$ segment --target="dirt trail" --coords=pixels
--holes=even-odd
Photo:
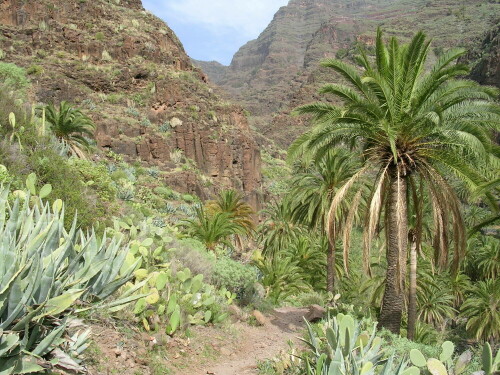
[[[89,375],[106,375],[118,373],[122,375],[149,375],[163,373],[177,375],[256,375],[258,362],[286,353],[289,348],[288,341],[292,340],[296,345],[305,325],[303,318],[308,312],[308,308],[283,307],[275,309],[266,316],[266,324],[259,326],[252,326],[244,322],[236,322],[224,327],[202,326],[191,327],[191,339],[180,335],[171,338],[161,333],[152,336],[136,328],[135,324],[116,327],[111,320],[105,320],[99,324],[92,325],[93,350],[88,350],[87,360]],[[153,345],[152,337],[157,344]]]
[[[275,309],[272,313],[266,317],[269,321],[263,326],[249,326],[244,323],[238,323],[235,326],[239,334],[237,340],[232,348],[224,349],[225,352],[218,358],[214,364],[205,364],[203,369],[199,372],[187,372],[182,374],[189,375],[204,375],[208,374],[212,375],[243,375],[258,374],[257,365],[259,361],[274,357],[284,350],[288,349],[288,341],[291,340],[296,343],[300,340],[296,337],[300,336],[304,323],[303,316],[307,313],[308,309],[300,308],[286,307]]]

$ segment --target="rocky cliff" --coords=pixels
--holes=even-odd
[[[304,130],[303,120],[291,119],[288,115],[294,105],[311,101],[321,83],[338,79],[317,67],[320,59],[327,57],[351,58],[358,44],[372,48],[376,27],[381,25],[388,35],[394,35],[403,40],[407,40],[418,30],[423,30],[433,38],[432,56],[438,55],[446,48],[453,46],[471,47],[477,44],[483,34],[494,25],[500,14],[500,3],[489,0],[472,0],[468,2],[445,0],[290,0],[289,4],[278,11],[273,20],[257,39],[246,44],[235,55],[230,66],[222,69],[218,67],[217,74],[213,74],[213,64],[203,66],[209,77],[252,112],[251,122],[261,133],[285,146]]]
[[[156,166],[164,171],[168,183],[186,192],[193,192],[206,197],[212,191],[222,187],[235,187],[246,192],[254,206],[258,205],[258,191],[261,183],[260,166],[260,154],[242,109],[219,98],[208,83],[205,74],[193,65],[176,36],[164,22],[144,10],[140,0],[0,0],[0,54],[4,62],[12,62],[27,69],[33,84],[32,99],[46,103],[66,100],[81,106],[95,121],[98,126],[96,137],[99,148],[124,155],[129,161],[137,160],[149,166]]]

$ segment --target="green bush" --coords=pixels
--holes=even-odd
[[[91,173],[92,168],[88,164],[84,169],[84,162],[77,167],[65,157],[59,155],[57,142],[48,138],[39,137],[32,132],[27,132],[21,140],[24,146],[22,150],[15,144],[11,145],[7,142],[0,143],[0,163],[6,167],[12,177],[12,186],[19,189],[23,187],[27,176],[31,173],[35,173],[38,177],[38,189],[45,184],[51,184],[54,192],[48,197],[51,201],[62,199],[66,204],[65,227],[70,227],[77,212],[78,212],[78,225],[83,228],[89,228],[96,225],[99,220],[106,222],[115,210],[107,198],[114,194],[111,186],[108,186],[96,177],[98,182],[87,186],[85,174],[80,173],[79,167],[86,173]],[[94,174],[99,172],[94,170]]]
[[[427,357],[435,358],[439,358],[440,349],[440,345],[427,345],[419,343],[414,342],[398,335],[396,335],[387,330],[384,329],[379,332],[380,337],[384,339],[388,344],[390,348],[387,354],[394,354],[398,357],[401,358],[405,356],[413,349],[417,349],[421,352]]]
[[[29,81],[26,75],[26,72],[23,68],[11,63],[6,63],[0,62],[0,79],[7,88],[14,91],[19,90],[23,90],[29,85]]]
[[[183,200],[188,203],[192,203],[196,201],[196,198],[193,196],[189,194],[183,194],[182,197]]]
[[[81,174],[85,185],[89,187],[97,193],[102,201],[110,202],[115,200],[117,190],[113,183],[113,181],[109,175],[106,167],[101,164],[96,164],[88,160],[74,158],[69,160],[69,165]]]
[[[113,181],[117,182],[120,180],[128,180],[128,176],[126,172],[123,170],[119,169],[111,173],[111,176],[110,176]]]
[[[244,303],[248,303],[253,296],[254,292],[254,285],[257,280],[256,270],[254,267],[242,264],[227,257],[224,257],[217,260],[214,267],[213,282],[219,287],[224,288],[236,294],[238,298]]]
[[[28,69],[27,67],[26,73],[29,75],[38,75],[42,74],[44,70],[42,66],[38,65],[31,65]]]
[[[175,194],[171,188],[166,187],[162,186],[157,186],[159,187],[154,188],[154,193],[161,197],[165,199],[175,199]]]
[[[10,184],[13,180],[13,178],[9,173],[7,169],[4,165],[0,164],[0,184]]]
[[[19,102],[18,97],[19,92],[11,92],[12,89],[8,86],[6,82],[1,82],[2,78],[0,76],[0,134],[4,134],[10,130],[9,120],[8,119],[11,112],[15,114],[16,124],[20,126],[26,126],[25,120],[28,116],[25,110],[19,106]]]
[[[215,256],[212,252],[208,252],[203,244],[198,240],[190,238],[177,240],[173,245],[173,250],[171,254],[172,260],[178,261],[183,268],[188,268],[194,274],[202,274],[206,282],[213,283],[213,273],[215,261]]]

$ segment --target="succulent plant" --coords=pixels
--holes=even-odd
[[[412,349],[409,354],[411,363],[420,370],[420,372],[433,375],[459,375],[463,373],[467,365],[472,360],[472,353],[468,350],[463,353],[454,361],[453,358],[455,347],[453,343],[449,341],[445,341],[441,346],[441,354],[439,355],[439,359],[433,358],[426,359],[424,355],[417,349]]]
[[[221,300],[228,304],[235,298],[230,292],[217,293],[213,287],[203,282],[203,275],[192,275],[191,271],[187,268],[180,270],[173,274],[167,264],[165,270],[149,273],[144,269],[140,269],[135,272],[136,280],[148,280],[140,291],[149,295],[138,300],[135,305],[134,312],[142,322],[145,329],[157,331],[163,328],[167,334],[172,335],[184,324],[201,325],[211,322],[220,322],[226,318],[227,314],[220,311],[220,304]]]
[[[67,311],[76,300],[87,302],[99,302],[97,306],[115,307],[133,301],[141,296],[134,296],[130,293],[107,304],[105,300],[131,278],[137,262],[123,268],[128,251],[116,238],[109,240],[97,238],[94,233],[88,235],[76,229],[76,218],[69,232],[64,229],[64,205],[59,199],[51,206],[40,199],[34,204],[29,191],[24,191],[16,197],[12,203],[8,202],[9,190],[0,186],[0,374],[12,374],[42,371],[43,369],[37,361],[51,351],[59,344],[66,327]],[[33,177],[28,182],[30,190],[34,189]]]
[[[361,325],[349,315],[339,314],[335,317],[330,317],[320,326],[321,334],[316,334],[312,326],[306,321],[308,332],[308,339],[303,341],[309,346],[316,360],[316,364],[311,364],[309,358],[305,358],[307,375],[328,375],[332,374],[373,375],[377,366],[383,364],[384,353],[381,349],[382,339],[376,335],[376,324],[372,329],[371,333],[361,331]],[[392,355],[386,362],[380,373],[384,375],[418,375],[413,368],[407,369],[404,360],[394,367],[394,359]]]

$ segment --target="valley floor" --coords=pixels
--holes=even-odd
[[[140,333],[130,326],[113,327],[111,321],[104,325],[92,325],[94,343],[90,349],[91,355],[91,362],[88,367],[90,375],[118,374],[125,375],[151,374],[156,375],[243,375],[258,374],[258,363],[288,352],[290,340],[297,346],[304,327],[303,316],[309,311],[303,308],[286,307],[275,309],[265,316],[265,325],[251,325],[241,321],[222,327],[194,327],[185,338],[176,337],[170,338],[165,335],[149,335]]]

